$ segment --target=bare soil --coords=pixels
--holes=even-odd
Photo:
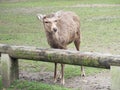
[[[88,8],[93,7],[120,7],[120,4],[77,4],[79,5],[75,5],[71,7],[90,7]]]
[[[65,83],[64,87],[71,88],[73,90],[110,90],[110,72],[108,71],[104,72],[102,72],[94,75],[83,77],[81,77],[79,76],[67,79],[65,79]],[[21,80],[36,81],[45,83],[54,85],[56,83],[53,83],[53,72],[39,72],[33,73],[23,72],[24,71],[20,72],[20,78]],[[61,85],[59,80],[56,84],[59,85]]]

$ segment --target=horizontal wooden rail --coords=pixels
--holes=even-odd
[[[88,52],[72,51],[68,50],[52,49],[46,49],[34,47],[22,46],[12,46],[4,44],[0,44],[0,52],[2,53],[6,53],[10,55],[12,57],[18,59],[24,59],[33,60],[49,62],[54,62],[68,64],[78,65],[82,65],[86,66],[95,67],[110,68],[110,65],[120,66],[120,55],[103,54],[99,53],[92,52]]]
[[[77,65],[81,65],[95,67],[107,68],[109,69],[111,65],[112,82],[112,85],[111,90],[120,90],[120,76],[119,78],[120,72],[120,67],[116,67],[119,66],[120,66],[120,55],[103,54],[99,53],[89,52],[71,51],[69,50],[51,49],[44,49],[35,47],[21,46],[12,46],[4,44],[0,44],[1,68],[2,75],[2,79],[3,87],[7,88],[8,87],[13,83],[13,81],[19,78],[19,70],[18,59],[24,59],[33,60],[49,62],[54,62],[68,64]]]

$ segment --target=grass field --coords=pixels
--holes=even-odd
[[[60,1],[55,0],[51,1],[47,0],[20,0],[18,3],[18,0],[12,0],[10,1],[1,1],[0,4],[0,43],[10,44],[15,45],[27,45],[40,47],[47,48],[49,47],[46,40],[44,31],[42,23],[37,20],[36,15],[36,14],[41,13],[46,14],[60,10],[68,11],[72,11],[78,14],[81,20],[81,29],[82,37],[81,50],[82,52],[87,51],[99,52],[104,53],[120,54],[120,49],[119,51],[120,45],[120,6],[109,7],[79,7],[79,5],[92,4],[120,4],[120,0],[58,0]],[[14,90],[12,89],[19,90],[29,90],[33,90],[33,88],[37,88],[34,90],[57,90],[67,90],[69,90],[65,88],[57,85],[51,86],[43,83],[37,82],[31,82],[25,81],[24,84],[19,84],[19,81],[17,81],[7,90]],[[38,62],[28,61],[21,61],[20,64],[20,71],[39,72],[41,68],[45,68],[44,72],[45,71],[53,72],[53,64],[51,63]],[[65,78],[69,78],[73,77],[81,75],[80,74],[80,67],[78,66],[66,65],[65,70]],[[89,75],[100,72],[101,71],[105,69],[99,69],[95,68],[85,67],[86,73],[88,75]],[[73,49],[75,50],[74,44],[70,44],[72,45],[69,45],[69,49]],[[33,65],[36,68],[32,68]],[[0,87],[2,86],[0,81]]]

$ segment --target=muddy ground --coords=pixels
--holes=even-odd
[[[71,88],[73,90],[110,90],[110,72],[108,71],[104,72],[103,72],[90,76],[83,77],[85,78],[79,76],[67,79],[65,79],[65,83],[64,87]],[[53,80],[53,73],[51,72],[44,72],[40,73],[42,72],[34,73],[22,72],[24,71],[20,72],[20,79],[23,80],[36,81],[45,83],[54,85]],[[60,84],[59,80],[56,84],[59,85],[60,85]]]

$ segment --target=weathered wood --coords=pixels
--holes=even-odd
[[[2,67],[1,65],[2,69],[1,67],[2,71],[1,69],[2,73],[2,83],[5,88],[9,87],[11,83],[15,80],[19,78],[19,74],[18,65],[18,60],[16,59],[11,58],[8,54],[1,54],[1,63]]]
[[[17,79],[19,75],[18,74],[18,60],[16,59],[24,59],[33,60],[49,62],[54,62],[67,64],[80,65],[96,67],[110,68],[110,65],[114,65],[111,67],[112,81],[112,90],[120,90],[120,85],[119,87],[120,81],[120,67],[114,67],[116,66],[120,66],[120,55],[101,54],[99,53],[87,52],[71,51],[67,50],[53,49],[44,49],[35,47],[17,46],[12,46],[1,44],[0,45],[0,53],[2,53],[1,57],[2,69],[2,76],[3,86],[5,87],[9,87],[9,86],[13,81]],[[5,53],[7,54],[2,54]]]
[[[52,49],[44,49],[35,47],[21,46],[11,46],[3,44],[0,44],[0,52],[9,54],[10,56],[15,58],[22,59],[35,60],[49,62],[54,62],[68,64],[80,65],[96,67],[109,68],[110,68],[110,65],[118,65],[119,67],[120,63],[120,55],[113,55],[103,54],[90,52],[86,52],[72,51],[68,50]]]
[[[120,90],[120,67],[116,66],[111,66],[111,78],[112,82],[111,80],[112,84],[111,82],[112,85],[111,90]]]

